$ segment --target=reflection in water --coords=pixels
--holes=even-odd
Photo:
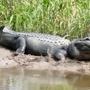
[[[84,75],[69,73],[54,71],[46,71],[48,70],[42,71],[35,71],[25,70],[21,68],[17,69],[13,68],[15,69],[1,69],[0,72],[0,90],[60,90],[60,89],[61,87],[62,89],[61,90],[75,90],[71,88],[74,86],[74,88],[78,88],[78,90],[90,90],[90,76],[86,75],[86,76]],[[59,85],[62,85],[63,83],[63,86],[62,87]],[[65,87],[67,88],[69,89],[65,89]],[[67,86],[68,85],[70,86]],[[64,87],[64,89],[63,88]]]
[[[73,74],[73,73],[69,73],[67,74],[66,79],[68,79],[69,82],[71,83],[73,83],[74,86],[76,86],[76,87],[82,87],[82,88],[85,88],[85,87],[90,87],[90,75]],[[72,80],[74,80],[72,81]],[[73,82],[73,81],[75,81]]]

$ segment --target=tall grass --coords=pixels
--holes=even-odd
[[[63,36],[65,35],[69,35],[72,39],[74,38],[83,37],[89,32],[90,24],[90,0],[0,0],[0,25],[5,25],[9,26],[13,29],[18,31],[22,31],[27,32],[25,31],[34,32],[49,33],[51,34]]]

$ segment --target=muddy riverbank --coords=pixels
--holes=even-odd
[[[50,70],[48,71],[53,70],[55,70],[69,72],[79,73],[86,74],[90,74],[90,62],[79,61],[75,60],[71,60],[67,58],[67,59],[62,61],[58,61],[58,62],[48,57],[39,56],[27,55],[22,54],[18,54],[13,51],[10,51],[10,50],[3,47],[0,47],[0,68],[12,68],[16,67],[20,68],[18,67],[23,68],[29,70]]]

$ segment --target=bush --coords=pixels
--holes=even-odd
[[[89,32],[90,24],[90,4],[90,0],[0,0],[0,25],[5,25],[9,26],[14,30],[18,31],[22,31],[27,32],[25,31],[34,32],[49,33],[51,34],[63,36],[65,35],[69,35],[71,39],[76,38],[83,37]]]

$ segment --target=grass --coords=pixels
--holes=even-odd
[[[8,26],[14,30],[18,31],[27,32],[25,31],[33,32],[50,33],[48,34],[58,35],[62,36],[69,35],[69,38],[76,38],[83,37],[89,33],[90,23],[90,0],[0,0],[0,26],[3,25],[4,25]]]
[[[62,84],[56,85],[52,84],[54,85],[41,85],[40,90],[77,90],[71,86],[67,84]]]

